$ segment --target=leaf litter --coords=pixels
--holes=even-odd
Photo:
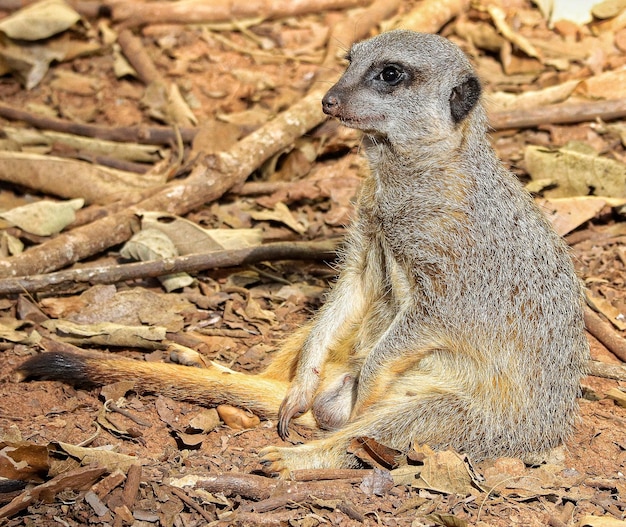
[[[314,475],[312,481],[277,482],[259,475],[258,448],[278,442],[274,422],[260,421],[243,409],[222,406],[212,410],[160,396],[135,394],[131,383],[90,391],[50,382],[15,384],[11,372],[37,345],[45,349],[76,345],[148,360],[175,360],[198,367],[216,364],[252,373],[265,367],[282,337],[298,328],[319,306],[335,272],[326,263],[279,261],[194,274],[193,281],[166,292],[157,280],[146,278],[95,286],[81,285],[3,300],[1,305],[0,464],[0,478],[0,515],[7,524],[124,525],[260,524],[301,525],[623,525],[626,511],[626,443],[624,437],[623,381],[589,376],[584,381],[580,427],[566,447],[534,467],[512,458],[475,464],[454,452],[434,452],[419,444],[403,456],[365,438],[353,448],[367,468],[358,473]],[[200,158],[215,159],[280,112],[302,98],[325,53],[329,24],[360,14],[368,2],[352,2],[354,9],[300,13],[288,18],[273,16],[223,22],[194,18],[194,27],[175,22],[154,24],[145,2],[111,4],[112,18],[74,11],[61,2],[50,0],[10,13],[0,21],[2,69],[3,169],[0,165],[2,216],[27,202],[43,208],[53,199],[84,199],[88,206],[69,215],[51,231],[15,222],[3,226],[3,255],[20,253],[19,245],[37,246],[54,233],[93,221],[102,210],[142,189],[159,188],[166,179],[184,178]],[[565,124],[546,118],[519,130],[495,129],[492,142],[503,160],[540,199],[541,206],[572,247],[578,269],[589,290],[589,302],[624,337],[626,254],[623,123],[607,122]],[[610,11],[596,7],[581,26],[555,17],[561,4],[548,10],[549,22],[530,2],[478,2],[456,8],[458,15],[442,32],[468,51],[485,83],[490,110],[526,113],[539,107],[622,98],[626,18],[623,5]],[[137,233],[140,221],[168,225],[180,255],[216,244],[228,249],[261,242],[314,240],[343,235],[364,169],[358,135],[329,121],[256,166],[253,177],[218,199],[181,215],[170,209],[138,211],[133,228]],[[94,145],[54,135],[27,140],[15,132],[16,124],[7,109],[24,109],[20,130],[39,120],[42,134],[64,120],[78,139],[87,131]],[[84,265],[120,264],[121,244],[98,249]],[[137,145],[135,155],[99,139],[113,127],[128,134],[123,142]],[[162,131],[164,124],[180,127],[165,140],[139,147],[145,138]],[[594,358],[615,364],[621,362],[590,336]],[[44,26],[18,21],[53,6]],[[413,4],[407,3],[395,15],[407,17]],[[147,259],[166,255],[158,248]]]

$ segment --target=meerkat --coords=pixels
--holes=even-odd
[[[348,450],[352,439],[365,436],[401,452],[424,442],[436,449],[454,448],[477,460],[501,456],[525,456],[544,453],[570,436],[576,420],[579,384],[589,352],[583,324],[582,293],[567,248],[515,177],[502,166],[489,142],[486,116],[481,103],[481,85],[468,59],[456,45],[439,36],[396,29],[352,46],[347,70],[321,101],[324,113],[363,133],[363,149],[372,168],[361,189],[355,219],[347,234],[340,274],[325,303],[311,323],[288,341],[265,372],[254,377],[213,366],[207,369],[115,359],[98,359],[76,354],[41,353],[20,366],[21,376],[104,383],[127,379],[136,380],[136,390],[160,393],[205,404],[231,403],[278,420],[278,433],[286,438],[291,420],[331,432],[304,445],[285,447],[269,446],[260,453],[267,470],[285,475],[294,469],[354,467],[360,463]]]

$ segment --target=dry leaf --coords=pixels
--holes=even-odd
[[[44,39],[68,29],[81,19],[80,15],[62,0],[41,0],[16,12],[0,21],[0,30],[11,38],[30,41]]]
[[[424,459],[422,469],[419,475],[412,484],[412,487],[428,489],[448,494],[469,495],[475,488],[474,479],[465,463],[465,459],[455,452],[448,450],[441,452],[435,452]]]
[[[24,244],[16,237],[12,235],[5,231],[0,232],[0,257],[5,258],[9,256],[13,256],[22,253],[24,249]]]
[[[182,255],[207,252],[215,250],[243,248],[260,245],[262,241],[262,231],[258,229],[204,229],[195,223],[181,217],[161,212],[143,212],[142,217],[142,230],[155,229],[165,233],[177,249],[178,253]]]
[[[178,256],[178,252],[174,244],[164,232],[156,229],[145,229],[134,234],[124,245],[120,251],[120,255],[125,258],[146,261],[164,259]],[[189,286],[195,281],[188,273],[180,272],[157,277],[167,292],[169,292]]]
[[[581,81],[575,91],[575,92],[592,99],[605,99],[609,100],[618,99],[626,97],[626,67],[623,67],[602,73]]]
[[[597,3],[593,6],[591,11],[594,17],[601,19],[605,19],[614,17],[620,14],[626,7],[626,0],[604,0],[599,3]]]
[[[577,196],[586,196],[593,192],[594,196],[622,198],[626,195],[626,165],[618,161],[600,156],[587,143],[571,142],[557,150],[549,150],[542,147],[526,146],[524,159],[527,171],[533,180],[552,178],[558,186],[554,189],[546,190],[543,195],[550,198],[557,198]]]
[[[486,94],[487,107],[492,110],[496,110],[500,111],[518,109],[530,108],[563,102],[572,94],[579,84],[580,80],[570,80],[558,85],[552,86],[539,90],[530,90],[517,94],[506,92],[494,92]]]
[[[167,350],[170,360],[178,364],[193,367],[199,367],[203,368],[210,367],[211,362],[201,354],[195,350],[171,341],[168,345]]]
[[[534,0],[534,3],[537,4],[545,18],[549,20],[551,28],[554,22],[561,20],[567,20],[575,23],[579,25],[587,24],[593,20],[592,11],[594,6],[603,2],[605,0]]]
[[[81,464],[85,466],[93,464],[106,468],[108,472],[114,472],[116,469],[126,473],[132,464],[144,463],[142,459],[132,456],[130,456],[107,450],[96,448],[88,448],[76,446],[61,442],[54,442],[49,445],[49,450],[55,452],[62,451],[79,460]]]
[[[564,236],[594,217],[606,206],[607,200],[595,197],[575,197],[571,198],[561,198],[545,200],[541,199],[536,201],[552,225],[555,230],[560,236]]]
[[[587,302],[592,309],[603,314],[607,319],[610,322],[621,331],[626,330],[626,314],[621,312],[620,310],[616,308],[607,300],[587,289],[586,294],[586,298]]]
[[[614,400],[617,405],[626,408],[626,393],[620,389],[613,387],[606,392],[606,396],[610,399]]]
[[[41,335],[35,330],[28,332],[18,330],[25,325],[24,321],[17,320],[13,318],[4,317],[0,319],[0,339],[6,341],[11,342],[16,344],[35,345],[41,341]]]
[[[14,442],[2,440],[0,443],[0,479],[2,478],[32,482],[41,482],[46,475],[49,469],[49,460],[47,447],[34,444],[26,441]]]
[[[299,234],[306,232],[306,227],[296,220],[291,212],[285,204],[280,202],[275,205],[274,210],[255,211],[251,211],[250,214],[252,218],[258,221],[274,221],[282,223],[286,225]]]
[[[197,125],[198,121],[191,109],[183,97],[178,87],[175,83],[171,83],[169,91],[168,106],[168,114],[171,118],[174,124],[180,126],[193,126]]]
[[[469,525],[467,520],[459,518],[453,515],[449,514],[438,513],[434,513],[426,516],[426,520],[427,519],[433,522],[438,526],[449,527],[466,527]]]
[[[222,421],[231,428],[237,430],[244,430],[256,427],[260,424],[260,419],[256,416],[242,409],[227,405],[219,405],[216,409]]]
[[[178,418],[177,403],[170,398],[159,395],[155,403],[156,410],[161,420],[173,429],[178,429],[180,424]]]
[[[174,294],[159,294],[144,288],[134,288],[117,292],[115,286],[94,286],[80,295],[81,303],[76,304],[77,309],[72,313],[67,313],[63,318],[79,324],[93,324],[103,322],[112,322],[129,326],[161,326],[172,332],[180,331],[184,324],[184,313],[194,308],[190,302],[180,295]]]
[[[489,5],[487,9],[495,25],[501,34],[507,39],[530,57],[537,58],[538,60],[542,60],[541,53],[523,36],[513,31],[506,21],[506,14],[501,7],[494,5]]]
[[[100,393],[105,399],[105,401],[111,401],[116,402],[124,398],[127,393],[135,388],[135,381],[120,381],[103,386]]]
[[[42,324],[45,328],[56,333],[62,341],[80,345],[95,344],[106,346],[135,347],[146,349],[160,349],[164,347],[162,343],[166,336],[166,328],[155,326],[131,326],[108,322],[103,322],[92,324],[78,324],[72,321],[59,319],[60,320],[48,320]]]
[[[113,65],[115,77],[119,79],[127,76],[130,77],[137,77],[137,72],[128,61],[122,52],[119,44],[113,44]]]
[[[394,487],[394,481],[389,471],[375,468],[364,477],[362,482],[359,487],[365,494],[371,496],[371,495],[384,496]]]
[[[61,232],[64,228],[75,220],[75,211],[80,209],[84,204],[84,199],[75,199],[63,202],[54,202],[45,200],[15,208],[0,214],[1,217],[25,231],[40,236],[48,236]]]
[[[12,43],[7,41],[0,48],[0,64],[2,68],[1,74],[12,73],[22,83],[28,91],[38,85],[48,71],[51,62],[55,60],[60,60],[64,58],[64,53],[58,50],[45,46],[35,44],[18,46]]]
[[[215,408],[208,409],[202,410],[189,421],[189,427],[195,430],[205,433],[211,432],[220,425],[220,416]]]

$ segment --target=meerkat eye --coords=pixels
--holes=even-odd
[[[377,78],[392,86],[396,85],[404,78],[405,74],[398,66],[392,65],[388,65],[390,66],[385,66]]]

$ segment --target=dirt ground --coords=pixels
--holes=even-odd
[[[530,467],[515,459],[492,460],[473,465],[458,456],[467,485],[451,492],[444,482],[421,485],[397,482],[367,454],[362,454],[374,467],[348,473],[301,475],[299,481],[283,482],[264,474],[257,454],[263,446],[281,443],[274,423],[223,407],[218,414],[202,406],[157,395],[135,393],[131,386],[80,388],[52,381],[17,382],[14,371],[31,354],[64,343],[149,361],[171,360],[172,342],[191,348],[205,358],[250,374],[267,366],[283,337],[295,331],[317,310],[336,274],[332,258],[313,257],[299,261],[281,259],[193,273],[196,279],[168,294],[157,278],[134,278],[95,285],[70,281],[0,298],[0,525],[145,526],[245,525],[528,526],[553,525],[626,526],[626,381],[594,375],[584,379],[576,434],[545,463]],[[369,2],[352,2],[351,9],[319,9],[306,13],[273,13],[278,6],[238,20],[235,13],[220,21],[160,19],[143,2],[101,3],[99,13],[74,4],[81,17],[53,35],[30,43],[22,38],[1,42],[6,69],[0,80],[0,212],[37,201],[85,198],[85,206],[61,234],[44,235],[14,222],[3,223],[0,269],[17,260],[11,245],[18,239],[30,251],[129,206],[129,196],[157,191],[169,181],[185,180],[200,161],[222,151],[300,101],[319,83],[330,85],[326,76],[329,29],[341,23],[355,33]],[[625,121],[603,112],[590,119],[554,119],[541,112],[533,125],[503,126],[496,118],[529,118],[538,107],[626,101],[626,18],[620,13],[581,26],[563,22],[550,26],[535,5],[521,0],[460,4],[457,17],[441,23],[440,32],[467,51],[483,81],[494,128],[491,139],[500,157],[529,187],[570,243],[574,262],[594,307],[613,336],[626,337]],[[359,134],[325,121],[266,159],[255,158],[254,170],[202,204],[166,210],[206,229],[244,229],[266,242],[301,242],[334,239],[343,235],[366,166],[359,155]],[[27,263],[33,274],[94,265],[113,266],[129,261],[108,231],[84,240],[90,254],[55,267],[41,256]],[[168,337],[154,343],[133,336],[116,346],[91,334],[79,336],[59,322],[82,325],[102,323],[164,327]],[[570,180],[590,178],[566,191],[547,164],[538,168],[528,149],[557,149],[563,164],[573,143],[587,147],[585,160],[600,167],[593,175],[581,165],[567,165]],[[104,148],[103,132],[118,129],[129,135],[122,143],[138,145],[157,128],[170,134],[144,152],[125,155]],[[623,363],[590,333],[593,360],[618,367]],[[93,138],[89,144],[23,132],[62,130],[59,124],[74,125],[62,131]],[[399,26],[419,3],[402,2],[383,28]],[[107,166],[131,175],[100,179],[86,168]],[[341,42],[329,71],[337,75],[344,66]],[[0,16],[9,17],[14,9],[0,1]],[[525,102],[520,95],[540,91],[542,96]],[[29,57],[15,67],[16,48]],[[505,27],[498,25],[498,8],[505,15]],[[418,455],[408,465],[420,466],[424,459]],[[451,471],[444,458],[431,457]],[[111,192],[93,197],[94,188]],[[374,22],[367,35],[381,30]],[[94,125],[92,133],[76,125]],[[53,156],[64,162],[48,165]],[[299,428],[304,440],[312,434]]]

